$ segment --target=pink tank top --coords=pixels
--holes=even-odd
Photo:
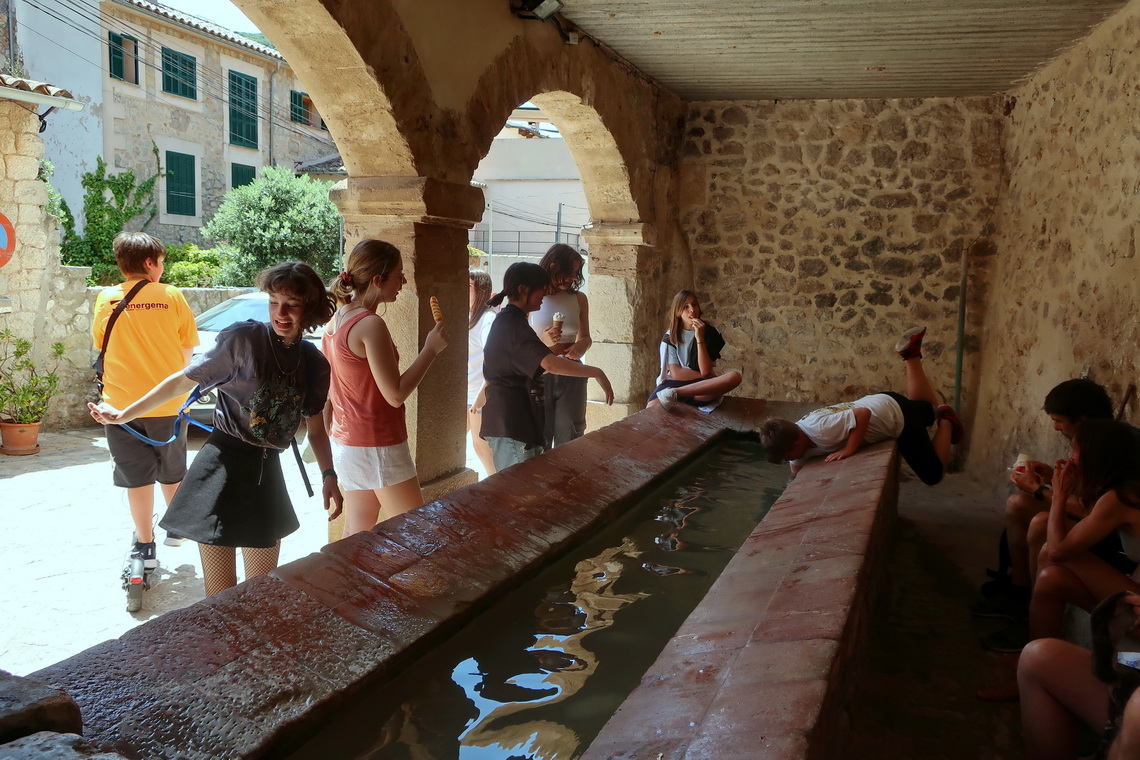
[[[332,438],[343,445],[369,447],[396,445],[407,440],[404,406],[393,407],[386,400],[376,384],[367,359],[356,356],[348,345],[348,338],[352,327],[360,320],[373,312],[362,309],[339,324],[335,333],[325,333],[322,339],[324,352],[332,368],[329,397],[334,413],[330,433]],[[393,344],[392,350],[398,366],[398,352]]]

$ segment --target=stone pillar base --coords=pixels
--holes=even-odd
[[[421,484],[421,490],[427,503],[462,487],[476,482],[478,476],[476,472],[466,467],[452,473]],[[344,513],[328,524],[328,542],[332,543],[343,538],[344,522]]]
[[[602,402],[588,401],[586,410],[587,432],[591,432],[624,418],[643,409],[645,404],[615,402],[609,407]]]

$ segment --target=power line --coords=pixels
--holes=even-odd
[[[156,60],[160,59],[163,47],[188,55],[194,55],[189,51],[178,47],[176,43],[165,46],[134,37],[141,32],[127,21],[111,15],[97,6],[89,6],[78,0],[54,0],[60,4],[65,3],[75,12],[100,25],[99,33],[95,33],[88,29],[80,30],[103,45],[110,46],[110,42],[102,35],[102,24],[105,23],[109,30],[127,32],[137,44],[134,59],[156,72],[165,73],[160,65],[149,62],[138,55],[139,49],[153,53]],[[201,87],[204,96],[211,96],[222,102],[228,102],[226,91],[228,80],[223,70],[214,70],[202,63],[198,65],[197,58],[195,69],[201,71],[203,83]],[[272,102],[259,98],[253,115],[296,135],[313,139],[317,138],[294,127],[275,116],[276,110]],[[32,5],[48,12],[30,0],[25,1]],[[171,25],[177,26],[177,22],[170,21]],[[215,87],[210,87],[211,81]]]
[[[54,0],[58,4],[66,3],[72,12],[78,13],[87,19],[100,24],[99,32],[74,25],[51,10],[31,0],[24,0],[31,6],[71,28],[109,48],[111,42],[103,36],[101,22],[106,21],[108,27],[115,26],[110,31],[117,33],[121,30],[130,33],[138,47],[133,58],[144,66],[162,74],[163,68],[138,55],[137,50],[148,50],[159,57],[163,47],[133,36],[142,32],[126,22],[109,15],[100,9],[82,5],[70,0]],[[222,74],[196,61],[196,69],[204,73],[198,86],[204,97],[211,97],[222,103],[229,103],[225,91],[227,80]],[[254,112],[250,115],[264,120],[270,125],[295,135],[315,140],[319,138],[280,120],[274,113],[279,113],[272,102],[259,97]],[[102,70],[103,66],[72,52],[81,60]],[[172,50],[186,54],[192,54],[172,46],[165,46]],[[48,39],[31,27],[26,27],[39,36]],[[98,14],[92,16],[92,10]]]

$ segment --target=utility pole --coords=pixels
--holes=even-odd
[[[488,200],[486,208],[488,213],[488,224],[487,251],[489,262],[493,255],[493,200]]]
[[[561,243],[562,212],[564,203],[562,202],[558,202],[556,229],[556,233],[555,244]]]

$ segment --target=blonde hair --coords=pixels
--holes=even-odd
[[[399,249],[387,242],[374,239],[365,239],[356,244],[346,259],[344,271],[334,277],[329,286],[329,290],[338,304],[346,304],[358,299],[363,301],[374,277],[379,276],[383,282],[402,259]],[[377,304],[366,304],[370,309]]]

